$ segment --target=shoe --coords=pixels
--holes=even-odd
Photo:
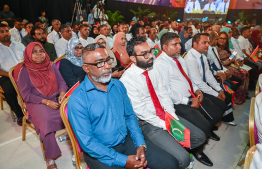
[[[202,152],[203,153],[193,153],[193,154],[196,159],[197,160],[203,164],[209,166],[213,166],[213,164],[209,158]]]
[[[221,139],[212,131],[209,137],[211,139],[215,141],[219,141]]]
[[[237,124],[236,125],[235,121],[230,121],[232,122],[224,122],[227,124],[232,126],[236,126]]]
[[[217,126],[213,126],[212,131],[217,131],[218,129],[218,127]]]
[[[19,117],[21,118],[17,118],[17,125],[22,126],[23,118],[24,117]]]

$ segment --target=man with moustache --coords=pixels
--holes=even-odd
[[[21,39],[27,35],[27,33],[23,27],[24,26],[23,24],[23,20],[21,18],[17,18],[14,23],[15,27],[14,25],[14,28],[10,29],[9,31],[12,37],[12,39],[13,37],[15,41],[20,42],[23,40]]]
[[[90,169],[120,169],[124,168],[131,169],[142,169],[147,166],[152,169],[178,169],[178,163],[176,159],[169,154],[150,142],[144,139],[141,130],[138,125],[136,117],[131,105],[124,85],[119,81],[115,79],[111,79],[111,65],[114,59],[109,56],[104,46],[96,43],[93,43],[86,46],[82,51],[83,69],[87,75],[84,80],[75,90],[70,97],[68,104],[68,118],[83,151],[85,161]]]
[[[25,47],[22,43],[10,40],[11,36],[7,26],[3,24],[0,24],[0,85],[4,91],[4,95],[7,102],[16,115],[17,117],[17,124],[22,127],[22,119],[24,115],[23,114],[21,108],[18,103],[17,96],[17,94],[9,78],[9,77],[8,73],[11,68],[24,60],[23,54],[24,54]]]
[[[88,46],[87,45],[95,42],[94,38],[90,37],[88,37],[89,35],[89,28],[87,24],[83,24],[80,26],[80,30],[81,36],[79,39],[81,43],[83,46],[84,47]]]
[[[67,46],[68,42],[72,37],[72,30],[70,26],[71,25],[62,24],[64,25],[61,25],[59,29],[62,35],[62,38],[58,40],[55,44],[55,49],[58,57],[60,57],[66,53]]]
[[[180,121],[184,126],[190,130],[190,149],[194,152],[203,154],[202,150],[197,150],[206,140],[206,136],[204,132],[182,117],[177,115],[165,85],[159,72],[153,66],[153,59],[154,49],[149,46],[144,37],[138,36],[140,37],[132,38],[127,44],[127,51],[133,64],[125,71],[120,80],[125,86],[135,113],[138,118],[138,122],[144,136],[161,148],[169,153],[179,161],[179,168],[185,168],[189,165],[190,159],[189,154],[167,131],[164,118],[165,118],[165,110],[176,119]]]
[[[47,34],[45,34],[43,29],[39,27],[36,27],[32,28],[32,29],[30,33],[31,35],[34,39],[36,41],[40,43],[41,43],[49,57],[50,57],[50,61],[54,61],[57,57],[57,56],[54,45],[51,43],[47,42],[46,35]]]

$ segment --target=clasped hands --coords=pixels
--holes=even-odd
[[[55,110],[59,108],[60,107],[60,103],[64,100],[61,99],[64,99],[65,92],[61,92],[58,98],[58,102],[53,101],[51,100],[43,99],[41,102],[41,103],[46,105],[51,108]]]
[[[135,155],[128,155],[127,161],[125,167],[125,168],[130,169],[142,169],[147,166],[147,163],[145,155],[145,148],[143,147],[138,147],[137,150],[137,154]]]

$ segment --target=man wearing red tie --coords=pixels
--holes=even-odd
[[[165,123],[165,110],[176,119],[180,121],[184,126],[190,130],[190,135],[191,149],[192,151],[206,157],[201,148],[206,139],[205,133],[201,130],[180,116],[177,116],[174,109],[172,101],[169,97],[168,93],[160,75],[156,69],[153,69],[153,59],[154,49],[151,48],[144,37],[138,36],[140,37],[132,38],[127,44],[127,51],[133,63],[129,69],[127,69],[120,79],[125,86],[135,113],[138,118],[138,122],[144,136],[149,139],[155,144],[175,157],[179,162],[179,168],[185,168],[189,165],[190,159],[189,154],[168,132]]]

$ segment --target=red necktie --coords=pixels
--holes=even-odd
[[[180,71],[186,79],[188,82],[190,86],[191,92],[194,93],[194,92],[191,80],[189,78],[185,72],[184,71],[179,61],[177,60],[179,59],[174,58],[173,59],[176,63]]]
[[[151,96],[151,98],[153,102],[155,109],[156,109],[156,113],[159,118],[163,120],[165,120],[165,113],[156,94],[153,86],[148,74],[148,71],[144,71],[146,72],[142,72],[144,73],[142,74],[146,76],[146,80],[149,92]]]

